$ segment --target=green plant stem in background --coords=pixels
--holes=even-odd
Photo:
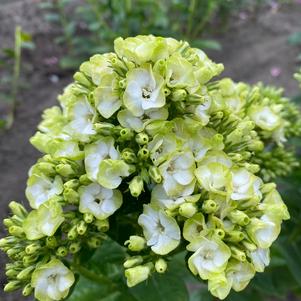
[[[6,128],[10,128],[13,124],[16,107],[17,101],[17,97],[19,86],[20,71],[21,63],[21,56],[22,38],[22,34],[21,27],[17,26],[15,30],[15,36],[14,57],[15,58],[14,63],[13,75],[12,84],[12,99],[9,113],[7,117]]]

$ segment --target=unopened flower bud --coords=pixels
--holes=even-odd
[[[154,182],[158,184],[161,183],[162,179],[162,177],[158,167],[152,166],[149,169],[149,173],[150,177],[154,180]]]
[[[106,220],[95,220],[94,223],[97,228],[98,231],[101,232],[107,232],[109,229],[109,223],[108,219],[104,219]]]
[[[85,223],[89,224],[93,222],[94,218],[94,216],[90,213],[84,213],[83,220],[84,218]]]
[[[179,211],[180,215],[182,215],[184,217],[189,218],[193,216],[197,211],[197,210],[196,206],[192,203],[184,203],[180,206]]]
[[[143,261],[143,257],[141,256],[135,256],[128,258],[124,263],[124,265],[123,263],[124,268],[130,268],[137,265],[141,264]]]
[[[66,188],[65,190],[64,188],[63,196],[66,202],[68,202],[70,204],[78,204],[79,200],[79,196],[78,192],[71,188]]]
[[[80,176],[79,181],[81,185],[88,185],[92,183],[90,179],[88,178],[87,174],[83,174],[85,175]]]
[[[26,297],[31,295],[33,291],[33,288],[30,283],[28,284],[23,288],[22,292],[23,296],[24,296]]]
[[[120,130],[120,139],[124,141],[127,141],[132,139],[134,135],[133,131],[127,128],[124,128]]]
[[[142,178],[139,176],[135,176],[131,181],[129,184],[129,188],[130,192],[133,197],[137,197],[142,193],[144,186]]]
[[[40,172],[48,176],[52,177],[56,175],[55,165],[53,163],[45,162],[39,162],[36,166]]]
[[[144,145],[148,143],[149,142],[149,138],[147,134],[145,133],[138,133],[135,137],[136,142],[140,145]]]
[[[37,260],[39,256],[37,255],[27,255],[23,257],[23,262],[24,266],[29,266],[35,263]]]
[[[49,248],[56,248],[57,246],[57,239],[53,236],[49,236],[51,237],[47,237],[46,240],[46,246]]]
[[[217,203],[212,200],[206,200],[203,202],[202,209],[203,211],[208,214],[216,212],[216,211],[218,208],[218,207]]]
[[[10,228],[11,226],[15,226],[14,222],[9,218],[7,218],[3,220],[3,223],[6,228]]]
[[[74,240],[78,237],[77,226],[73,226],[69,231],[67,235],[69,240]]]
[[[58,248],[56,252],[56,255],[60,257],[64,257],[68,255],[68,249],[66,247],[62,246]]]
[[[164,273],[167,269],[167,262],[163,259],[162,258],[158,259],[155,263],[155,268],[158,273]]]
[[[79,252],[81,248],[81,247],[79,243],[72,243],[71,245],[70,243],[69,249],[70,253],[74,254]]]
[[[56,166],[56,172],[60,175],[64,177],[71,177],[75,175],[75,172],[71,165],[67,163],[65,164],[61,163]]]
[[[144,148],[141,148],[138,152],[138,158],[144,161],[148,159],[150,154],[148,149]]]
[[[137,162],[137,158],[135,154],[132,149],[127,148],[123,150],[121,154],[122,159],[127,163],[132,164]]]
[[[187,93],[185,89],[178,89],[174,91],[173,91],[171,95],[171,100],[174,101],[181,101],[185,100],[185,99],[187,95]]]
[[[100,245],[101,244],[101,240],[100,239],[95,237],[91,237],[87,242],[89,247],[92,248],[98,248]]]
[[[24,232],[22,228],[17,226],[10,226],[8,230],[11,235],[18,237],[20,237],[24,235]]]
[[[232,210],[228,215],[229,219],[235,224],[237,224],[241,226],[245,226],[246,225],[250,222],[250,218],[242,211],[238,210]]]
[[[79,235],[84,235],[86,233],[87,229],[87,225],[84,221],[80,221],[80,222],[81,223],[77,224],[77,231]]]
[[[18,273],[17,278],[19,280],[25,280],[30,278],[32,273],[35,268],[35,266],[30,266],[24,269],[20,272]]]
[[[257,250],[257,246],[253,243],[249,241],[245,240],[244,240],[241,242],[246,249],[252,252],[256,250]]]
[[[248,148],[252,151],[259,151],[263,150],[264,146],[263,142],[258,140],[256,141],[251,141],[248,146]]]
[[[28,214],[27,210],[20,204],[14,201],[13,201],[9,203],[9,207],[12,213],[21,218],[25,218]]]
[[[214,231],[215,235],[221,239],[223,239],[225,236],[225,231],[224,230],[219,228],[220,229],[215,229]]]
[[[74,189],[76,190],[78,188],[79,184],[79,180],[75,179],[71,179],[73,180],[70,180],[64,183],[64,185],[63,185],[65,189]]]
[[[27,246],[25,249],[26,254],[30,255],[36,253],[39,249],[40,251],[41,246],[39,245],[41,244],[35,243],[32,244]]]
[[[264,194],[266,194],[270,192],[275,189],[276,189],[277,185],[274,183],[269,183],[262,185],[261,192]]]
[[[128,245],[128,249],[132,251],[140,251],[144,249],[146,245],[146,242],[144,238],[139,236],[133,235],[134,236],[130,236],[129,241],[128,239],[125,243],[125,245]]]
[[[127,283],[128,287],[132,287],[146,280],[150,275],[151,269],[149,265],[143,265],[139,266],[136,266],[125,270],[125,276],[127,280]]]
[[[11,269],[6,270],[5,275],[9,278],[16,278],[19,273],[19,270],[17,270],[13,268]]]
[[[19,281],[10,281],[9,283],[5,285],[4,290],[4,292],[11,292],[16,290],[20,288],[21,286],[21,282]]]
[[[84,74],[85,73],[80,72],[76,72],[73,77],[75,81],[86,87],[90,87],[92,84]]]
[[[244,233],[240,231],[236,230],[234,230],[227,232],[227,235],[225,239],[228,241],[233,242],[238,242],[242,241],[245,237]]]
[[[233,257],[238,260],[242,262],[246,261],[246,254],[241,250],[233,246],[230,247],[232,256]]]

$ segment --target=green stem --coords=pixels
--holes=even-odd
[[[103,275],[99,274],[96,274],[84,267],[73,263],[72,266],[74,270],[86,278],[90,280],[98,283],[102,285],[105,285],[109,287],[111,291],[115,290],[119,290],[119,289],[116,283],[115,283],[111,280]]]
[[[191,38],[192,25],[193,21],[194,12],[196,4],[196,0],[190,0],[190,3],[188,9],[189,12],[188,23],[186,34],[189,39]]]
[[[15,30],[15,37],[14,56],[15,60],[14,61],[13,75],[12,84],[12,101],[10,111],[7,120],[6,128],[10,128],[14,120],[15,110],[16,110],[17,96],[19,85],[20,70],[21,60],[21,56],[22,38],[21,27],[17,26]]]

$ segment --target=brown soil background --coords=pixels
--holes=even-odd
[[[71,79],[70,73],[63,72],[56,66],[50,66],[45,63],[45,58],[62,55],[62,51],[54,44],[54,39],[60,31],[56,28],[51,28],[45,23],[37,6],[40,0],[7,1],[0,0],[0,48],[12,46],[14,29],[15,25],[20,24],[25,31],[33,34],[36,45],[36,51],[29,53],[25,53],[24,60],[31,67],[23,75],[23,79],[28,88],[19,95],[19,102],[13,127],[9,130],[0,134],[0,221],[8,215],[7,205],[10,200],[17,200],[25,203],[24,191],[27,177],[27,171],[40,155],[30,144],[28,140],[34,134],[42,112],[46,108],[55,104],[57,96]],[[288,45],[287,39],[290,34],[301,30],[301,4],[281,5],[277,10],[269,8],[262,9],[256,18],[248,18],[244,20],[235,17],[223,34],[219,34],[215,36],[222,46],[222,51],[209,51],[210,57],[219,62],[223,62],[225,66],[224,76],[229,76],[238,81],[245,81],[253,84],[258,81],[284,87],[288,96],[292,96],[298,94],[298,85],[292,78],[292,74],[296,71],[297,65],[296,58],[300,49]],[[17,293],[9,294],[4,294],[2,288],[5,283],[4,266],[6,259],[1,252],[0,257],[0,301],[18,301],[26,300]],[[278,77],[272,77],[271,68],[280,68],[281,72]],[[50,80],[53,75],[57,76],[59,80],[56,84]],[[5,232],[2,225],[0,225],[0,237],[4,236]],[[298,300],[291,297],[286,300]]]

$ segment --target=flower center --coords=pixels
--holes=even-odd
[[[151,96],[152,90],[148,87],[144,87],[142,90],[142,97],[147,100],[149,100]]]
[[[162,225],[160,221],[158,221],[157,226],[158,231],[161,233],[163,233],[165,230],[164,226]]]
[[[211,251],[212,250],[205,250],[203,256],[203,257],[205,260],[209,260],[213,259],[213,255]]]

